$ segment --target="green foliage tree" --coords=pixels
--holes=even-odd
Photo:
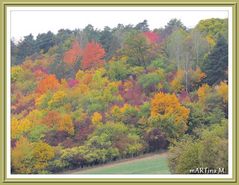
[[[172,35],[172,31],[173,33],[174,31],[179,29],[186,30],[186,28],[181,21],[182,20],[175,19],[171,19],[164,28],[159,29],[158,31],[162,40],[166,40],[171,33]]]
[[[24,37],[24,38],[17,46],[16,65],[17,64],[21,64],[24,60],[26,56],[28,56],[33,55],[36,50],[36,47],[34,38],[32,34],[29,35]]]
[[[127,78],[129,75],[131,71],[130,70],[128,65],[123,61],[113,61],[109,63],[106,66],[106,73],[110,80],[117,81],[123,80]]]
[[[223,122],[220,124],[213,125],[213,126],[203,130],[198,138],[194,139],[188,136],[180,141],[175,143],[175,145],[170,148],[169,153],[169,167],[173,173],[182,174],[189,174],[191,169],[196,169],[202,167],[202,168],[215,169],[224,168],[226,173],[228,172],[228,159],[227,128],[227,122]]]
[[[45,53],[49,50],[49,48],[53,46],[55,42],[55,38],[54,34],[50,31],[49,31],[46,33],[38,34],[37,39],[36,37],[36,42],[37,50],[40,51],[42,50],[44,54]]]
[[[114,41],[114,37],[111,29],[107,26],[103,28],[105,29],[100,33],[100,36],[99,41],[105,50],[106,52],[106,57],[105,55],[106,60],[107,60],[111,58],[114,51],[114,47],[112,47]]]
[[[161,75],[156,73],[148,73],[150,74],[145,74],[140,76],[139,79],[139,84],[142,86],[146,93],[150,92],[155,91],[158,89],[157,85],[161,82],[162,82],[164,76],[163,73]]]
[[[227,111],[224,106],[226,105],[223,101],[223,97],[221,96],[217,93],[217,89],[215,87],[211,87],[207,85],[202,85],[198,90],[198,96],[199,98],[197,102],[192,102],[186,103],[186,107],[190,109],[189,119],[188,126],[188,130],[187,132],[192,135],[195,134],[194,130],[201,127],[205,126],[209,126],[220,122],[225,118],[227,118]]]
[[[175,18],[176,19],[171,19],[167,24],[165,27],[165,29],[168,33],[169,34],[170,34],[174,31],[178,29],[186,30],[186,28],[181,21],[182,20],[179,20]]]
[[[144,35],[135,31],[132,31],[125,40],[124,52],[126,56],[130,57],[129,58],[128,60],[131,65],[134,65],[143,66],[146,71],[147,64],[148,65],[149,65],[151,61],[150,49],[150,45],[148,44],[146,39]]]
[[[206,53],[207,53],[209,49],[209,45],[206,39],[205,39],[200,31],[196,29],[193,29],[190,34],[191,38],[191,45],[192,49],[193,59],[195,62],[193,65],[194,70],[197,66],[201,66],[202,63]]]
[[[145,21],[138,23],[135,27],[135,29],[142,32],[146,32],[149,31],[148,24],[147,20],[143,20]]]
[[[166,51],[169,57],[169,60],[175,64],[177,69],[181,69],[183,65],[182,61],[183,62],[184,61],[183,58],[184,51],[182,46],[184,45],[185,39],[187,34],[184,30],[180,29],[176,29],[178,30],[173,31],[171,35],[168,37],[166,45]]]
[[[101,127],[98,127],[93,134],[89,140],[88,144],[86,144],[92,146],[88,148],[95,149],[106,149],[110,147],[117,148],[117,149],[119,153],[120,157],[130,156],[135,155],[143,150],[143,145],[138,136],[134,134],[129,132],[130,131],[124,124],[120,123],[107,123]]]
[[[55,37],[55,43],[60,46],[63,45],[67,44],[66,43],[65,41],[72,36],[73,32],[71,30],[67,29],[62,29],[58,30],[58,31]],[[68,46],[69,48],[71,43],[67,43],[70,45]]]
[[[213,18],[211,19],[202,20],[197,24],[196,29],[197,29],[203,34],[207,36],[211,37],[215,40],[218,40],[222,35],[227,41],[228,25],[228,19],[225,19]]]
[[[44,137],[47,130],[47,127],[43,125],[36,125],[38,126],[34,126],[31,130],[28,135],[28,137],[31,142],[35,142],[39,141]]]
[[[19,61],[17,61],[18,57],[17,59],[18,55],[18,48],[14,41],[15,40],[11,40],[11,65],[17,65]]]

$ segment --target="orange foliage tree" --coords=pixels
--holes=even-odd
[[[80,45],[76,40],[74,41],[73,42],[71,48],[72,49],[70,49],[64,53],[63,60],[64,62],[69,64],[73,64],[77,61],[78,57],[82,56],[81,55],[81,51],[82,53],[80,46]]]
[[[59,122],[58,131],[65,131],[70,134],[73,135],[74,133],[74,127],[71,116],[66,114],[61,117],[61,121]]]
[[[42,123],[43,124],[47,126],[49,127],[47,128],[52,128],[58,131],[65,131],[70,134],[74,134],[74,127],[71,116],[66,114],[65,115],[61,115],[59,112],[55,111],[49,111],[47,115],[43,118]]]
[[[45,117],[43,118],[42,123],[43,124],[49,127],[50,128],[56,127],[59,123],[61,120],[61,116],[59,112],[52,110],[54,111],[49,111]]]
[[[203,104],[204,104],[208,95],[208,94],[212,92],[212,88],[207,84],[203,84],[197,91],[198,98],[200,103]]]
[[[55,75],[51,74],[52,75],[48,75],[38,83],[37,90],[37,92],[42,94],[49,90],[53,90],[58,88],[60,84]]]
[[[86,46],[82,54],[82,58],[81,67],[83,70],[91,69],[92,68],[96,68],[100,66],[104,63],[104,61],[103,59],[105,55],[105,51],[100,44],[99,44],[95,42],[89,42]]]
[[[181,105],[178,99],[175,94],[168,94],[162,93],[160,92],[154,96],[151,102],[151,116],[153,117],[157,116],[168,117],[173,115],[174,117],[175,115],[175,122],[176,124],[180,122],[181,121],[185,121],[188,119],[189,113],[189,109]]]

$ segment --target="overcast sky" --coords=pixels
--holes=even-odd
[[[53,11],[53,8],[43,9],[36,9],[32,10],[32,8],[10,9],[10,30],[11,38],[18,40],[31,33],[35,37],[40,33],[44,33],[50,30],[55,34],[60,29],[70,29],[72,30],[77,28],[81,29],[90,24],[94,26],[94,28],[103,29],[106,25],[112,28],[117,26],[120,23],[125,25],[130,24],[135,25],[140,22],[146,19],[148,22],[150,30],[151,29],[164,27],[170,19],[176,18],[181,20],[186,27],[191,28],[195,26],[199,21],[203,19],[214,18],[228,18],[228,11],[222,8],[215,10],[209,9],[199,10],[199,8],[193,10],[186,8],[179,10],[177,8],[169,10],[169,8],[138,8],[106,8],[67,8],[67,10],[56,8]]]

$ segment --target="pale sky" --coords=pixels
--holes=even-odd
[[[53,8],[46,8],[17,7],[9,9],[10,21],[10,37],[18,40],[31,33],[35,38],[40,33],[48,32],[49,30],[56,34],[59,29],[68,29],[72,30],[76,29],[81,29],[90,24],[96,28],[102,30],[105,26],[109,26],[111,28],[116,27],[119,23],[126,25],[130,24],[134,25],[146,19],[148,22],[150,30],[151,29],[164,27],[170,19],[176,18],[181,20],[184,25],[188,28],[192,28],[201,20],[211,18],[228,18],[229,10],[224,7],[218,8],[180,8],[172,7],[168,8],[156,7],[116,7],[89,7],[81,8],[83,7]]]

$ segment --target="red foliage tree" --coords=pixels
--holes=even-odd
[[[82,51],[81,50],[79,43],[77,41],[73,41],[71,48],[72,49],[70,49],[64,53],[63,60],[66,63],[70,64],[74,64],[77,60],[79,56],[80,56]]]
[[[47,74],[48,73],[44,71],[40,68],[35,70],[34,71],[34,75],[36,79],[36,80],[40,80],[44,78]]]
[[[139,84],[135,83],[137,82],[133,80],[134,81],[130,81],[132,82],[132,86],[127,88],[125,88],[123,84],[119,86],[119,92],[121,96],[124,100],[124,102],[132,105],[137,105],[135,106],[141,105],[145,100],[146,102],[146,98],[144,94],[142,89]]]
[[[95,42],[89,42],[86,46],[82,54],[82,58],[81,67],[83,70],[91,69],[92,68],[96,68],[103,65],[104,61],[103,58],[105,55],[105,51],[103,47],[99,44]]]
[[[89,135],[91,135],[95,129],[95,127],[91,124],[91,120],[90,117],[87,116],[86,118],[81,120],[82,121],[73,121],[75,130],[75,134],[73,140],[74,138],[74,142],[76,146],[83,145],[85,142],[89,137]]]
[[[144,34],[147,39],[150,43],[155,43],[160,40],[158,39],[160,38],[159,35],[154,32],[152,32],[148,31],[150,32],[144,32]]]

